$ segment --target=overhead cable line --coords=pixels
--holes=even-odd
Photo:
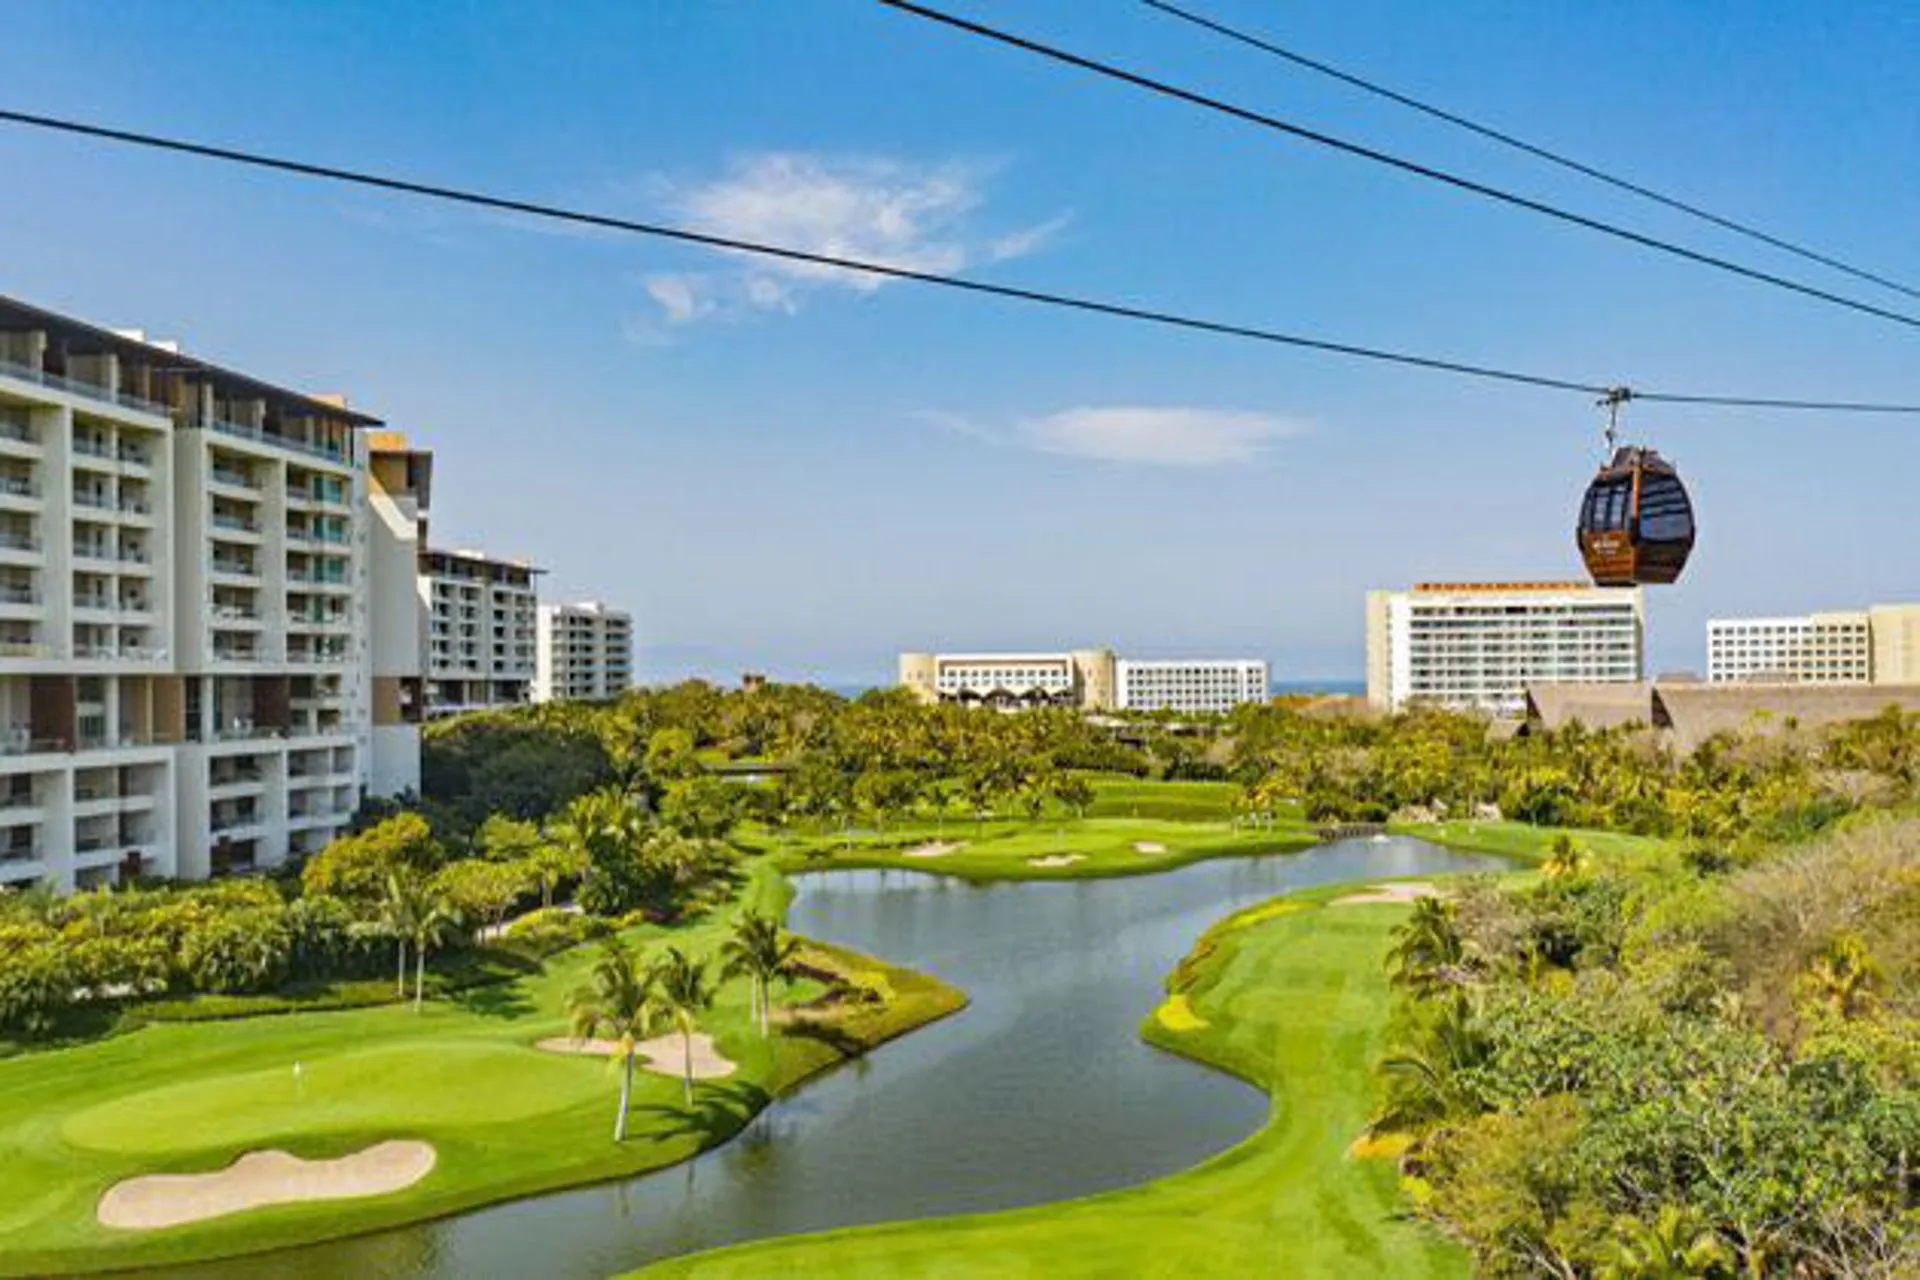
[[[1919,318],[1631,229],[1342,138],[1114,65],[906,0],[876,0],[880,4],[915,17],[1106,78],[1442,184],[1484,198],[1716,270],[1919,330]]]
[[[0,121],[61,133],[572,224],[624,232],[720,250],[832,268],[1027,303],[1493,381],[1596,396],[1617,390],[1604,384],[1548,376],[1308,336],[1142,306],[956,276],[563,207],[390,176],[1,108]],[[1920,414],[1920,404],[1903,404],[1697,395],[1635,390],[1633,399],[1708,406],[1882,414]]]
[[[1140,0],[1147,7],[1252,48],[1585,177],[1755,241],[1853,277],[1920,300],[1920,289],[1800,244],[1585,163],[1564,154],[1416,98],[1208,16],[1162,0]]]

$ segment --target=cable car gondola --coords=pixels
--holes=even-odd
[[[1611,392],[1603,402],[1612,413],[1606,433],[1610,454],[1587,489],[1580,510],[1576,541],[1595,585],[1613,587],[1673,583],[1681,575],[1694,543],[1696,528],[1691,501],[1676,469],[1653,449],[1640,446],[1613,446],[1618,409],[1632,394],[1623,389]]]

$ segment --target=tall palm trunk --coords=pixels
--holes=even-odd
[[[683,1043],[683,1089],[685,1104],[690,1109],[693,1103],[693,1062],[691,1038],[692,1027],[690,1020],[681,1025],[681,1036]]]
[[[616,1119],[614,1139],[617,1143],[624,1141],[629,1107],[634,1060],[634,1048],[630,1041],[625,1052],[623,1079],[618,1113]]]
[[[415,947],[416,969],[414,999],[414,1013],[419,1014],[422,1010],[424,987],[424,961],[427,947],[422,943],[417,943]]]
[[[767,1036],[769,1031],[769,997],[770,993],[768,981],[764,976],[756,975],[754,982],[754,993],[756,1005],[756,1013],[759,1030],[763,1038]]]
[[[407,993],[406,971],[407,965],[407,943],[404,937],[399,940],[397,951],[398,955],[397,966],[397,994],[403,1000]]]

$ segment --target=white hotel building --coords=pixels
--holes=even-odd
[[[1784,617],[1713,619],[1707,623],[1709,683],[1894,684],[1920,683],[1920,605],[1875,605],[1863,610]]]
[[[1269,695],[1268,665],[1262,660],[1121,660],[1117,662],[1118,706],[1122,710],[1194,713],[1225,713],[1240,705],[1265,701]]]
[[[47,881],[66,889],[137,874],[190,878],[266,866],[323,846],[349,819],[371,784],[369,755],[375,716],[371,675],[367,457],[360,430],[379,423],[334,401],[300,395],[144,341],[0,297],[0,886]]]
[[[1244,703],[1264,701],[1268,695],[1266,663],[1255,660],[1187,660],[1141,661],[1118,659],[1111,650],[1092,649],[1051,653],[901,653],[899,660],[899,683],[924,702],[1014,709],[1039,706],[1075,707],[1087,710],[1167,710],[1190,713],[1224,712]]]
[[[535,578],[541,572],[525,560],[496,558],[479,551],[426,549],[419,562],[418,591],[427,619],[424,704],[429,718],[529,703],[537,666],[537,604]]]
[[[1421,584],[1409,591],[1373,591],[1367,597],[1367,693],[1370,704],[1393,712],[1415,705],[1431,705],[1511,717],[1525,714],[1526,686],[1533,683],[1635,683],[1644,677],[1644,594],[1642,588],[1598,588],[1576,583]]]
[[[633,685],[633,632],[631,616],[595,600],[576,604],[540,605],[538,611],[538,634],[533,699],[538,702],[558,700],[605,700],[618,697]]]

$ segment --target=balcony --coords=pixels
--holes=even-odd
[[[121,442],[115,452],[116,459],[122,465],[123,473],[139,473],[148,470],[152,465],[151,456],[147,449],[142,446]]]
[[[0,456],[36,459],[43,456],[43,447],[38,437],[28,425],[6,418],[0,418]]]
[[[258,521],[246,516],[230,513],[216,512],[211,516],[210,523],[214,529],[222,533],[239,534],[254,538],[259,538],[261,531]]]
[[[24,511],[37,511],[43,506],[40,486],[27,477],[12,475],[0,475],[0,509]]]
[[[217,433],[271,447],[289,450],[343,466],[348,464],[346,447],[312,443],[269,432],[265,428],[233,423],[216,417],[203,424]]]
[[[212,484],[253,494],[259,491],[251,476],[245,470],[215,464],[210,468],[209,477]]]
[[[63,377],[5,359],[0,359],[0,375],[17,378],[71,394],[131,409],[164,418],[170,414],[168,407],[128,393],[112,391],[99,385]]]

